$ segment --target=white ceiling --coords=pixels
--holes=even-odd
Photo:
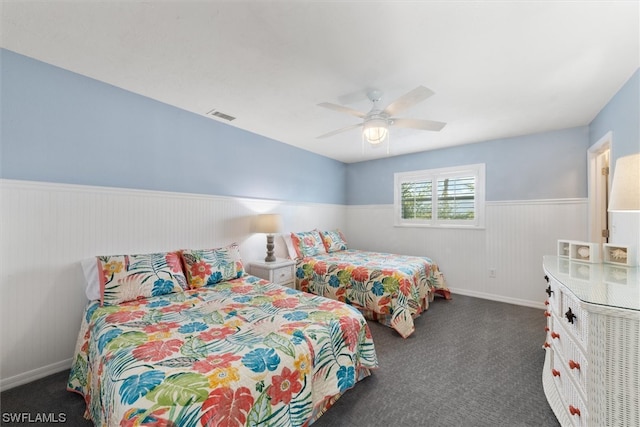
[[[373,87],[384,92],[383,106],[419,85],[432,89],[435,95],[398,116],[448,122],[443,131],[435,132],[391,128],[391,156],[486,140],[587,125],[640,65],[640,18],[638,1],[173,1],[2,1],[0,42],[5,48],[201,115],[215,109],[235,117],[231,125],[347,163],[387,156],[385,149],[362,151],[360,132],[355,129],[324,140],[315,137],[358,122],[358,118],[316,106],[321,102],[337,103],[365,112],[371,108],[365,92]]]

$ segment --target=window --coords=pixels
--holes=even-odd
[[[484,228],[484,208],[485,164],[476,164],[465,166],[398,173],[394,174],[394,190],[395,224],[401,226],[466,227],[475,228]]]

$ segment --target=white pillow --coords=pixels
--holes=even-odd
[[[281,235],[284,240],[287,250],[289,259],[296,260],[297,258],[297,253],[293,244],[291,236],[291,233],[285,233]]]
[[[88,299],[92,301],[101,299],[100,287],[100,283],[98,274],[97,261],[95,257],[92,257],[81,260],[81,264],[86,282],[85,293]]]

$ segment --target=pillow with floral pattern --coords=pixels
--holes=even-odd
[[[191,289],[207,286],[213,286],[223,281],[238,278],[244,276],[244,269],[242,261],[240,257],[239,246],[235,243],[228,246],[214,249],[204,249],[196,250],[190,249],[181,251],[181,255],[185,266],[186,274],[189,285]]]
[[[187,288],[187,281],[183,272],[179,254],[175,252],[163,252],[159,253],[124,255],[102,256],[96,256],[97,268],[100,284],[101,305],[115,305],[125,302],[181,291]]]
[[[321,231],[320,233],[325,247],[328,253],[339,251],[347,250],[348,248],[345,237],[340,230],[336,229],[337,230],[325,231]]]
[[[318,230],[311,230],[313,231],[303,232],[291,233],[291,237],[293,245],[299,258],[302,258],[326,253],[326,249]]]

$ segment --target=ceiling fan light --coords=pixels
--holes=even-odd
[[[386,121],[382,119],[374,119],[366,122],[363,128],[363,137],[366,141],[372,145],[377,145],[383,143],[388,137],[388,125]]]

